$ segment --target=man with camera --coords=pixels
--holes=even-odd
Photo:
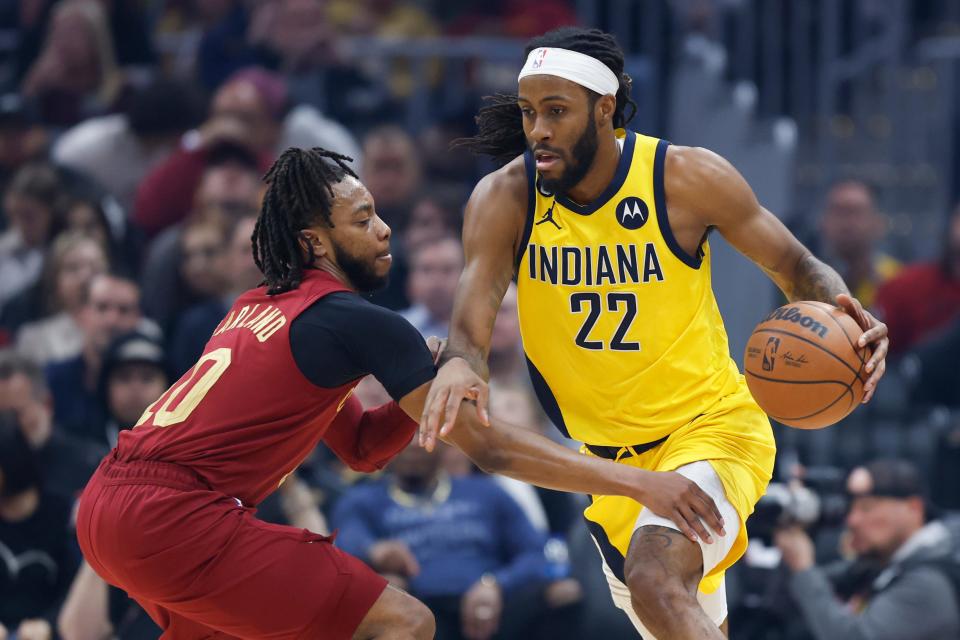
[[[879,460],[853,470],[846,481],[851,506],[846,518],[847,532],[846,544],[854,559],[844,563],[835,571],[815,566],[813,542],[800,527],[785,527],[776,533],[775,541],[791,574],[789,588],[813,636],[818,640],[936,640],[960,637],[960,561],[949,530],[938,520],[928,522],[919,473],[911,463],[900,460]]]

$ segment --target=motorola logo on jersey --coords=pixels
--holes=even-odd
[[[617,220],[621,226],[629,230],[636,230],[643,226],[649,217],[649,210],[647,204],[641,199],[637,197],[627,197],[620,201],[616,209]]]

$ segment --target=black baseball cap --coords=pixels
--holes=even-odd
[[[904,499],[914,497],[924,497],[925,493],[921,475],[917,467],[911,462],[901,459],[879,459],[858,468],[865,470],[869,476],[870,482],[861,488],[857,487],[853,490],[848,490],[851,498],[871,496]]]
[[[137,331],[119,337],[109,346],[104,359],[102,379],[105,383],[119,367],[128,364],[145,364],[155,366],[166,374],[167,370],[167,360],[162,344],[156,339],[144,333]]]

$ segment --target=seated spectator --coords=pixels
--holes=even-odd
[[[15,295],[38,281],[41,273],[47,248],[62,226],[59,206],[63,197],[62,187],[54,170],[46,164],[32,164],[24,167],[14,176],[5,193],[3,205],[9,229],[0,236],[0,306],[4,305]]]
[[[129,223],[119,205],[111,196],[100,197],[94,193],[69,194],[63,206],[65,230],[76,231],[94,237],[106,250],[108,259],[112,268],[138,274],[143,259],[144,239],[139,230]]]
[[[524,352],[521,341],[519,318],[517,310],[517,292],[515,283],[510,283],[496,315],[490,341],[490,349],[487,361],[490,381],[498,383],[502,386],[529,385],[529,379]]]
[[[221,300],[227,293],[230,284],[228,270],[228,246],[229,220],[219,216],[204,215],[188,220],[179,236],[180,242],[179,251],[180,255],[178,297],[171,306],[172,316],[162,320],[164,330],[173,330],[181,314],[187,309],[196,304]]]
[[[885,233],[885,220],[877,208],[874,193],[866,183],[856,180],[844,180],[833,185],[827,193],[825,206],[820,218],[821,258],[836,269],[853,295],[866,307],[872,307],[877,288],[896,274],[902,266],[895,259],[879,250],[878,245]]]
[[[960,317],[960,204],[950,216],[944,239],[944,247],[940,260],[906,266],[902,272],[882,286],[877,293],[876,304],[880,317],[888,326],[891,354],[902,354],[911,350]]]
[[[332,57],[336,58],[337,52],[333,42],[337,35],[327,19],[327,8],[321,0],[275,0],[271,2],[260,2],[253,9],[246,40],[250,45],[264,50],[277,60],[277,67],[287,74],[328,66]]]
[[[253,259],[251,239],[256,222],[256,216],[250,215],[241,218],[233,224],[226,252],[226,275],[228,280],[225,294],[195,305],[187,309],[178,320],[170,342],[170,359],[174,375],[179,376],[195,364],[208,340],[235,300],[240,294],[259,285],[263,278]]]
[[[447,188],[435,188],[428,190],[417,197],[403,228],[398,229],[404,255],[408,256],[419,250],[421,246],[435,242],[450,236],[459,236],[462,225],[460,219],[460,212],[466,200],[461,190],[454,187]]]
[[[348,132],[331,121],[324,120],[307,106],[289,111],[286,82],[279,76],[257,67],[236,72],[214,95],[208,119],[196,130],[184,136],[181,146],[145,177],[136,194],[133,218],[151,237],[185,218],[190,211],[205,169],[215,162],[220,146],[239,147],[252,157],[261,175],[268,169],[273,159],[288,146],[309,147],[321,145],[328,149],[356,157],[357,146]]]
[[[193,217],[214,219],[229,224],[243,217],[256,214],[260,207],[261,195],[260,173],[255,164],[247,154],[229,152],[205,169],[192,207]],[[168,323],[177,311],[176,302],[181,294],[179,276],[182,259],[181,251],[183,223],[179,223],[159,234],[151,244],[143,269],[142,282],[144,289],[153,293],[146,301],[144,310],[147,315],[163,323]]]
[[[11,178],[20,168],[29,163],[38,161],[45,155],[49,134],[39,123],[35,111],[19,93],[0,94],[0,192],[4,192]]]
[[[429,244],[424,245],[410,257],[410,271],[407,284],[407,295],[413,305],[401,313],[425,338],[431,336],[446,337],[448,333],[454,298],[463,266],[463,251],[459,240],[453,237],[448,237]]]
[[[75,232],[66,232],[55,240],[45,266],[43,277],[37,287],[41,304],[39,312],[40,319],[25,323],[20,327],[16,342],[18,352],[43,366],[49,362],[69,359],[77,356],[83,349],[83,334],[77,321],[89,289],[89,283],[94,276],[105,273],[109,266],[103,246],[94,238]],[[11,307],[17,301],[11,301]]]
[[[407,132],[396,126],[388,125],[373,129],[364,137],[362,146],[364,161],[362,179],[373,197],[378,214],[389,225],[398,229],[404,228],[411,209],[422,184],[422,170],[420,156],[414,140]]]
[[[341,531],[338,544],[425,603],[435,613],[438,639],[505,637],[514,638],[537,611],[534,603],[545,576],[544,536],[535,530],[514,501],[487,476],[450,477],[439,470],[440,458],[412,443],[394,459],[385,478],[349,489],[336,506],[332,524]]]
[[[147,408],[159,398],[170,384],[165,354],[161,343],[148,335],[136,331],[120,336],[109,345],[104,356],[99,388],[105,403],[107,417],[101,438],[111,448],[115,447],[120,431],[133,428],[143,415]]]
[[[68,130],[58,139],[52,150],[52,157],[58,164],[70,167],[92,178],[114,195],[125,210],[132,211],[137,186],[147,173],[156,166],[173,151],[184,133],[201,122],[204,114],[203,97],[194,85],[185,81],[159,79],[133,92],[123,113],[88,119]]]
[[[28,359],[7,350],[0,352],[0,411],[9,411],[16,415],[18,424],[43,473],[45,490],[72,500],[77,498],[106,452],[106,448],[72,436],[57,428],[53,421],[52,399],[42,369]]]
[[[853,470],[847,479],[847,489],[852,501],[846,521],[850,546],[856,556],[854,560],[828,575],[825,569],[815,566],[813,541],[798,527],[784,528],[776,534],[776,542],[791,573],[790,590],[807,626],[817,640],[841,638],[935,640],[960,637],[960,600],[954,593],[955,588],[942,565],[951,553],[953,542],[946,527],[939,521],[928,522],[920,474],[912,464],[901,460],[879,460]]]
[[[101,114],[113,107],[122,87],[122,76],[117,64],[107,16],[101,3],[96,0],[65,0],[55,5],[42,51],[29,70],[21,88],[24,95],[34,97],[39,101],[43,121],[51,125],[64,126],[72,125],[88,117]]]
[[[215,0],[217,1],[191,2],[202,27],[202,34],[196,53],[195,65],[197,76],[208,90],[212,91],[223,84],[229,76],[240,69],[261,63],[263,55],[247,42],[247,32],[250,18],[246,3],[241,0]]]
[[[17,424],[15,417],[8,412],[0,415],[0,554],[4,559],[0,567],[0,637],[9,635],[22,640],[52,640],[57,612],[77,567],[75,556],[71,552],[73,537],[70,528],[72,501],[42,489],[43,477],[39,464]]]
[[[72,359],[51,363],[46,368],[46,376],[53,396],[55,421],[64,429],[75,436],[106,444],[103,427],[106,421],[106,411],[102,400],[97,391],[105,351],[114,338],[138,329],[159,337],[159,331],[154,324],[142,317],[140,306],[140,290],[135,282],[119,274],[100,274],[91,279],[85,303],[77,318],[84,335],[84,346],[80,355]]]

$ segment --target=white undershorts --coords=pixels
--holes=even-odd
[[[700,540],[705,575],[724,560],[732,548],[740,531],[740,519],[736,510],[726,497],[722,482],[708,461],[699,461],[679,467],[676,471],[693,481],[714,500],[723,518],[726,535],[720,537],[704,523],[715,541],[710,544]],[[658,640],[643,625],[633,608],[629,591],[624,583],[616,577],[603,559],[602,553],[601,560],[614,603],[617,607],[625,612],[644,640]],[[728,612],[724,580],[716,591],[710,594],[698,591],[698,601],[710,619],[720,626],[727,617]],[[634,530],[644,526],[652,525],[665,527],[679,531],[679,527],[670,520],[656,515],[645,507],[638,517]]]

